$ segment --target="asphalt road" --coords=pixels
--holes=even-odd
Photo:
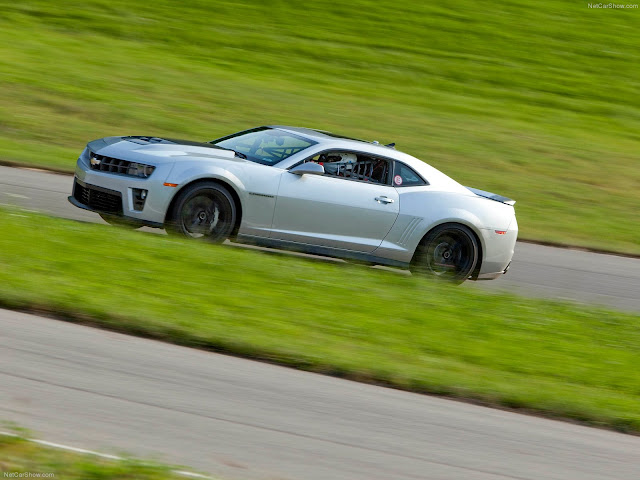
[[[127,452],[173,463],[185,464],[226,479],[295,480],[394,480],[435,479],[494,480],[593,480],[597,479],[636,480],[640,477],[640,438],[586,427],[347,381],[119,334],[0,309],[0,418],[12,420],[39,433],[44,440],[111,453]]]
[[[462,288],[482,288],[494,290],[504,290],[524,295],[544,297],[597,304],[640,313],[640,259],[628,258],[619,256],[598,254],[583,251],[548,247],[518,242],[511,268],[507,274],[494,281],[476,282],[466,282]],[[98,215],[72,206],[66,199],[71,191],[73,181],[71,176],[54,174],[31,170],[0,167],[0,205],[13,205],[70,219],[104,223]]]

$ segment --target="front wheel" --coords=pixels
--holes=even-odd
[[[437,227],[427,235],[418,247],[412,265],[412,270],[458,284],[464,282],[472,273],[478,261],[479,251],[478,244],[475,236],[469,228],[459,224],[445,224]]]
[[[172,209],[167,227],[168,233],[176,233],[187,237],[203,239],[215,243],[221,243],[231,235],[236,222],[236,208],[232,197],[226,188],[214,182],[202,182],[187,187],[179,193]]]

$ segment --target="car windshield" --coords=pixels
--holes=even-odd
[[[237,155],[250,161],[267,165],[274,165],[303,150],[316,143],[315,141],[278,129],[267,127],[261,127],[240,132],[209,142],[215,145],[223,148],[235,151]]]

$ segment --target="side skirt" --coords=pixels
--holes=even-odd
[[[409,263],[379,257],[371,254],[360,252],[320,246],[301,243],[283,240],[260,237],[249,235],[239,234],[234,241],[239,243],[243,243],[279,249],[291,250],[309,254],[339,258],[354,260],[372,264],[392,266],[404,268],[409,268]]]

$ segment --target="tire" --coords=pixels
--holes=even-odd
[[[427,235],[417,248],[412,265],[413,271],[457,284],[464,282],[473,272],[478,262],[479,250],[478,244],[475,236],[469,228],[463,225],[450,223],[438,226]]]
[[[99,213],[102,219],[111,225],[125,228],[130,229],[136,229],[141,227],[140,223],[134,221],[130,221],[123,217],[116,215],[114,215]]]
[[[184,188],[178,195],[171,210],[167,227],[167,232],[191,238],[201,239],[214,243],[222,243],[230,236],[234,228],[236,220],[236,207],[232,197],[226,188],[214,182],[201,182]]]

